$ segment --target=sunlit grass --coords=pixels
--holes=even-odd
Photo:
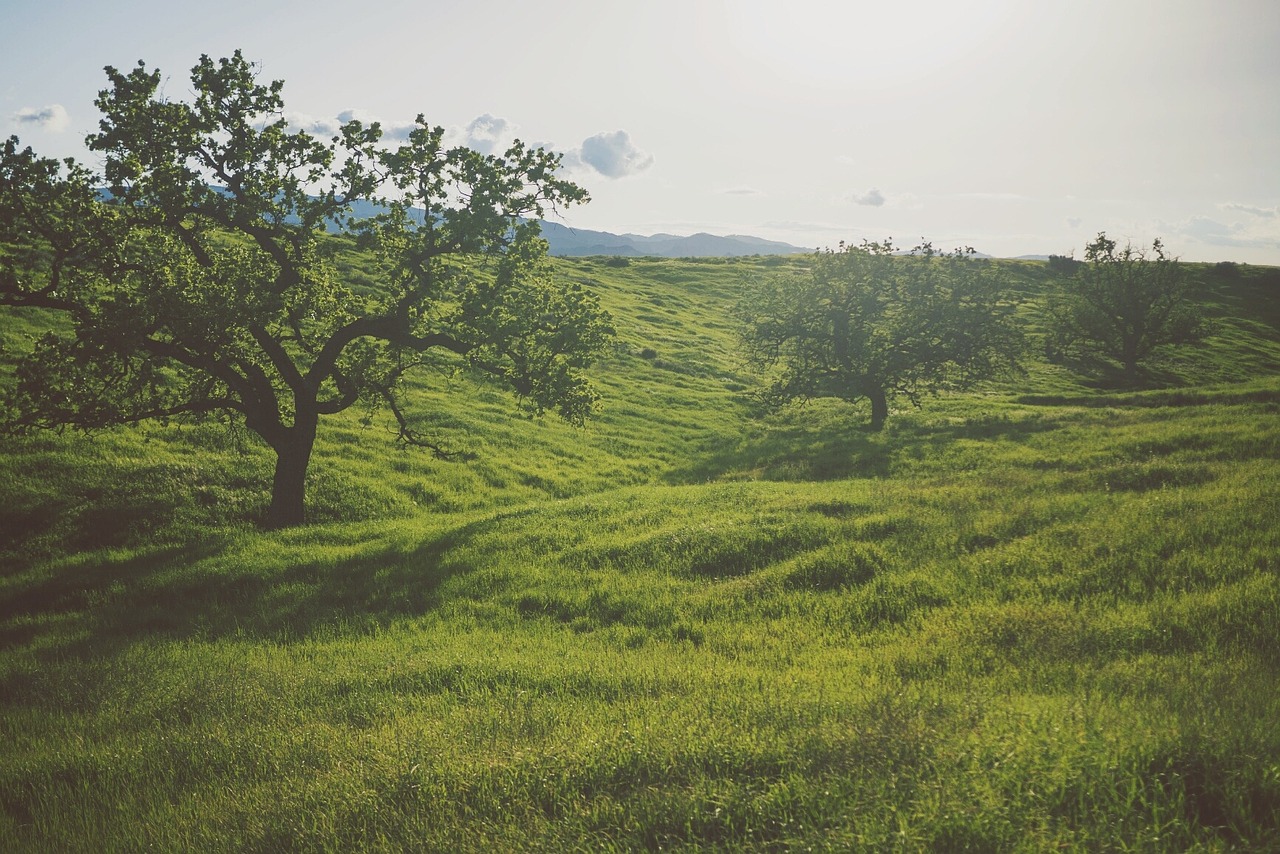
[[[725,311],[743,274],[766,262],[634,261],[624,268],[588,260],[557,263],[599,290],[618,322],[622,345],[597,370],[605,407],[586,429],[519,417],[502,395],[466,384],[420,389],[429,424],[478,455],[473,463],[443,462],[392,448],[383,425],[338,419],[325,428],[309,487],[313,526],[268,534],[257,529],[271,459],[252,441],[215,426],[7,440],[0,466],[4,568],[0,575],[0,837],[6,850],[87,851],[613,850],[703,848],[782,850],[1268,850],[1280,848],[1280,427],[1280,333],[1267,291],[1251,270],[1236,283],[1206,278],[1205,298],[1222,331],[1202,349],[1168,358],[1145,389],[1121,389],[1032,360],[1028,378],[894,412],[883,434],[865,432],[858,408],[828,402],[753,419]]]

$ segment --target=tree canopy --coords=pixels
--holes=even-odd
[[[926,242],[905,256],[896,254],[890,241],[846,245],[816,254],[807,274],[761,278],[751,283],[738,306],[742,337],[750,361],[769,376],[761,398],[771,407],[818,397],[835,397],[849,402],[870,401],[872,429],[880,430],[889,414],[889,401],[898,394],[917,404],[925,394],[966,387],[1017,366],[1023,338],[1013,316],[1015,308],[998,267],[964,249],[941,254]]]
[[[395,416],[400,441],[445,451],[413,431],[405,376],[444,356],[510,386],[533,411],[552,410],[575,424],[587,417],[597,397],[582,372],[613,335],[609,319],[590,293],[552,280],[536,219],[565,205],[587,201],[586,191],[558,175],[559,155],[516,142],[500,156],[445,145],[445,131],[420,117],[405,142],[388,145],[379,125],[350,121],[328,140],[291,127],[285,117],[281,81],[264,83],[238,50],[230,59],[202,57],[191,73],[194,96],[189,102],[165,97],[160,70],[106,68],[109,85],[96,99],[103,116],[88,145],[105,158],[103,177],[74,162],[43,158],[10,137],[0,154],[0,305],[42,307],[67,317],[18,363],[16,382],[5,394],[4,426],[10,431],[72,427],[86,430],[156,418],[232,417],[262,438],[277,455],[268,526],[294,525],[304,520],[304,482],[320,418],[358,405],[386,405]],[[348,234],[377,257],[378,290],[358,290],[338,276],[327,231]],[[357,223],[350,213],[354,202],[370,202],[378,215]]]
[[[1050,302],[1051,329],[1048,344],[1051,356],[1078,353],[1102,356],[1120,363],[1127,381],[1136,381],[1140,364],[1162,346],[1200,341],[1207,329],[1190,298],[1187,279],[1177,259],[1166,257],[1161,240],[1155,239],[1149,252],[1128,244],[1122,249],[1102,231],[1086,248],[1085,261],[1073,278],[1066,280]]]

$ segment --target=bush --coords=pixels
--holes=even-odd
[[[1083,262],[1076,260],[1070,256],[1050,255],[1048,261],[1048,269],[1052,272],[1064,275],[1073,275]]]

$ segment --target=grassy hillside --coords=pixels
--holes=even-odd
[[[393,448],[386,422],[338,417],[322,428],[309,487],[314,526],[266,535],[257,530],[272,460],[253,439],[213,426],[6,439],[0,481],[0,836],[12,850],[612,850],[648,849],[1092,850],[1280,849],[1280,362],[1280,270],[1197,268],[1199,296],[1216,332],[1204,345],[1165,356],[1140,392],[1032,359],[1027,377],[894,412],[884,433],[867,433],[860,408],[826,402],[754,419],[727,312],[743,278],[806,262],[781,260],[557,260],[559,275],[589,283],[615,317],[620,346],[596,371],[604,408],[586,429],[519,417],[506,396],[458,378],[419,390],[423,424],[478,458],[461,464]],[[1043,264],[1013,264],[1033,327],[1048,274]],[[3,318],[6,350],[19,349],[45,322],[33,315]]]

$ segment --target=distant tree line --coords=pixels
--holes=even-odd
[[[883,429],[892,399],[900,396],[919,406],[922,396],[944,391],[968,389],[985,380],[1020,371],[1027,340],[1017,313],[1018,302],[999,263],[975,257],[972,249],[941,253],[925,242],[903,256],[889,241],[846,245],[817,255],[806,274],[756,278],[737,306],[743,343],[750,362],[768,377],[759,398],[769,408],[820,397],[869,402],[871,430]],[[1087,247],[1084,262],[1065,256],[1050,256],[1047,265],[1056,280],[1047,298],[1048,326],[1046,349],[1055,360],[1081,353],[1118,362],[1128,382],[1137,381],[1139,366],[1163,346],[1200,341],[1207,329],[1194,310],[1184,271],[1156,239],[1150,252],[1123,247],[1102,233]]]

